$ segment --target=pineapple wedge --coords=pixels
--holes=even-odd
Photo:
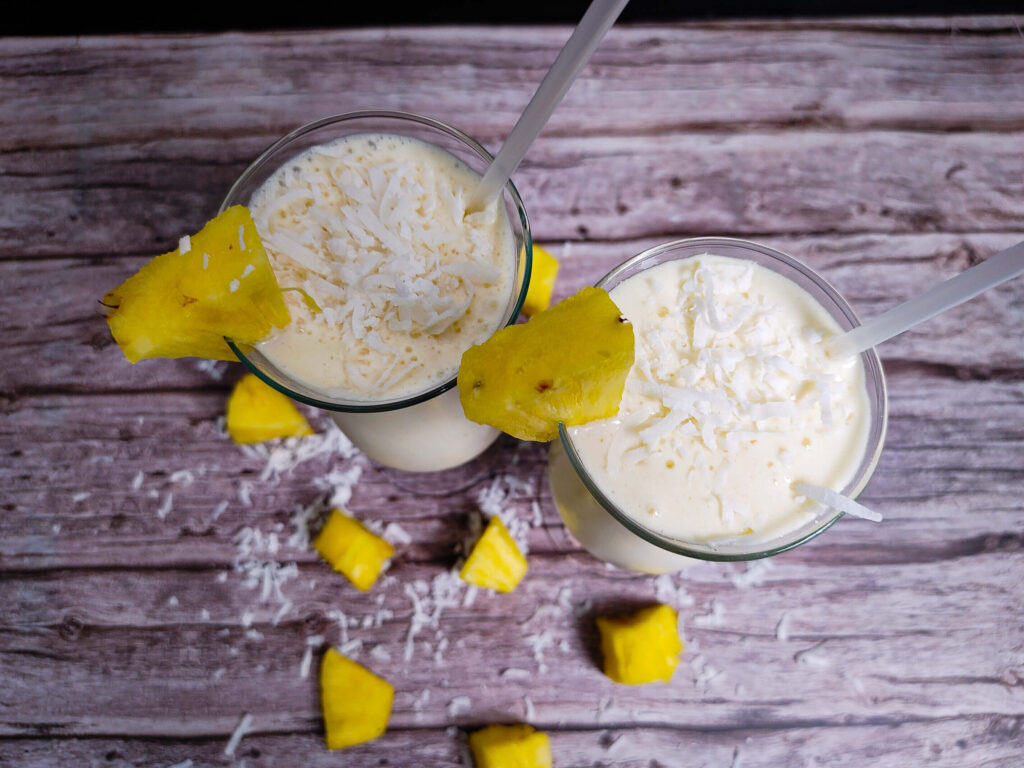
[[[368,591],[381,572],[385,563],[394,553],[394,547],[388,542],[367,529],[361,522],[334,509],[313,543],[314,547],[335,570],[345,575],[352,584],[362,591]]]
[[[553,764],[550,744],[547,735],[525,724],[509,725],[495,725],[488,726],[469,735],[469,743],[475,768],[552,768]]]
[[[503,328],[482,344],[471,347],[462,357],[457,379],[461,403],[468,419],[490,425],[523,440],[547,441],[557,437],[559,421],[570,427],[617,414],[626,377],[634,360],[634,339],[632,325],[622,317],[618,308],[603,289],[590,286],[535,316],[527,323]]]
[[[290,399],[265,383],[254,374],[246,373],[236,384],[228,400],[226,423],[228,433],[237,444],[255,443],[276,438],[313,435],[313,431],[305,418]]]
[[[198,234],[183,240],[178,249],[155,257],[138,272],[103,297],[101,304],[110,311],[106,318],[114,338],[130,362],[157,357],[173,358],[191,356],[221,360],[236,360],[224,337],[240,343],[254,343],[266,337],[274,327],[284,327],[291,317],[248,209],[234,205],[206,224]]]
[[[522,309],[523,314],[530,316],[536,315],[548,308],[554,284],[559,268],[559,263],[551,253],[534,244],[532,251],[533,257],[531,275],[527,293]]]
[[[658,681],[669,682],[676,668],[683,645],[678,634],[677,623],[678,613],[668,605],[656,605],[627,615],[597,618],[596,622],[600,633],[605,674],[615,682],[634,685]]]
[[[326,734],[326,743],[329,751],[373,740],[385,732],[392,707],[394,692],[393,686],[364,667],[342,655],[333,648],[329,648],[323,658],[320,670],[321,704]]]
[[[525,575],[528,568],[528,563],[499,517],[493,516],[484,532],[473,548],[460,572],[460,578],[471,584],[505,593],[513,591]]]

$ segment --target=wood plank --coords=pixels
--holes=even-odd
[[[818,130],[684,132],[673,129],[651,135],[540,137],[515,175],[538,240],[624,240],[651,236],[726,235],[757,238],[789,234],[963,232],[1014,232],[1024,213],[1024,159],[1018,135],[980,132],[944,134],[895,131],[842,132]],[[214,214],[234,179],[274,136],[237,146],[226,137],[211,158],[206,148],[189,139],[168,138],[140,151],[136,141],[88,142],[84,146],[10,154],[3,159],[10,183],[0,193],[0,250],[6,258],[63,257],[152,254],[173,248],[183,232],[193,232]]]
[[[530,533],[530,547],[545,552],[578,551],[561,528],[546,482],[546,447],[503,438],[479,459],[449,472],[420,475],[385,470],[360,456],[347,460],[325,452],[280,478],[262,477],[267,459],[247,455],[218,432],[216,421],[223,413],[225,392],[210,390],[191,393],[151,393],[80,396],[50,395],[15,400],[0,418],[0,433],[16,441],[0,471],[7,498],[3,506],[5,535],[0,542],[0,570],[103,566],[229,565],[236,554],[232,537],[240,527],[256,523],[268,534],[276,524],[286,537],[292,530],[289,521],[296,506],[312,504],[332,489],[328,473],[358,466],[361,473],[348,506],[358,514],[405,526],[416,543],[402,556],[418,561],[451,558],[481,494],[494,487],[508,494],[505,505],[527,521],[539,512],[540,524]],[[868,525],[851,528],[845,545],[862,547],[844,557],[909,560],[948,556],[984,546],[985,537],[1014,532],[1024,479],[1020,458],[1024,440],[1024,380],[962,380],[912,368],[898,368],[890,374],[890,427],[883,456],[863,499],[887,515],[883,531]],[[316,560],[311,553],[294,553],[299,563]],[[170,495],[170,508],[163,518],[158,514]]]
[[[210,378],[197,370],[194,361],[151,360],[132,366],[124,361],[98,311],[98,299],[145,261],[138,258],[110,260],[34,260],[0,263],[7,289],[0,301],[0,326],[5,329],[6,343],[0,350],[0,390],[9,397],[41,391],[96,391],[206,388]],[[911,235],[803,236],[796,235],[758,238],[801,259],[819,271],[843,293],[863,318],[873,316],[1019,241],[1021,234],[938,234]],[[885,360],[908,360],[944,366],[952,372],[962,368],[967,376],[1020,371],[1024,358],[1019,340],[1024,334],[1024,282],[1018,279],[944,314],[880,347]],[[561,259],[564,267],[555,290],[558,299],[596,280],[615,264],[661,241],[689,234],[677,232],[661,237],[611,243],[541,241]],[[47,300],[26,311],[25,297],[47,296]]]
[[[1014,618],[1024,562],[1013,552],[957,560],[958,585],[939,588],[949,564],[877,566],[869,570],[777,557],[752,586],[736,587],[744,566],[703,563],[674,582],[694,604],[682,606],[688,649],[671,685],[620,687],[600,674],[594,616],[661,598],[654,578],[591,565],[577,556],[535,559],[535,571],[513,595],[480,595],[466,608],[462,589],[452,594],[437,626],[418,633],[410,660],[404,661],[413,605],[405,591],[421,579],[426,585],[443,573],[437,566],[400,567],[366,596],[319,569],[301,569],[294,613],[273,626],[261,610],[248,630],[240,618],[254,595],[229,581],[220,585],[209,572],[133,572],[15,579],[10,585],[25,605],[18,613],[45,612],[40,621],[0,630],[0,671],[7,682],[5,700],[18,702],[16,711],[0,713],[0,733],[7,737],[113,735],[189,738],[231,733],[241,708],[252,712],[272,732],[315,733],[320,728],[315,676],[299,676],[307,635],[324,634],[329,643],[360,639],[363,648],[349,652],[390,679],[397,689],[391,724],[396,728],[460,726],[525,717],[523,696],[532,700],[530,720],[542,728],[655,727],[753,728],[890,723],[976,716],[1021,716],[1024,699],[1020,650],[1024,629]],[[350,622],[345,639],[328,617],[331,608],[343,609]],[[370,628],[380,606],[394,613]],[[371,648],[382,648],[390,662],[371,656]],[[317,586],[307,591],[306,578],[317,575]],[[547,642],[537,653],[530,640]],[[525,670],[522,679],[504,670]],[[212,618],[199,618],[204,606]]]
[[[953,768],[1012,765],[1019,755],[1019,718],[994,716],[978,718],[957,718],[938,722],[808,727],[794,726],[770,730],[750,729],[701,730],[682,725],[666,728],[548,730],[556,766],[615,766],[619,768],[667,768],[678,764],[680,752],[685,752],[687,765],[768,768],[792,764],[794,754],[811,763],[850,768],[869,764],[878,768],[898,768],[925,763],[936,768]],[[323,749],[318,734],[281,735],[258,733],[244,738],[235,755],[250,768],[291,765],[298,754],[307,768],[325,768],[340,764],[353,768],[387,765],[414,765],[418,768],[441,768],[464,763],[467,730],[393,729],[374,742],[332,754]],[[64,768],[69,765],[120,768],[147,766],[163,768],[191,759],[193,768],[223,766],[224,736],[181,741],[107,738],[38,740],[26,739],[0,739],[0,760],[14,768]]]

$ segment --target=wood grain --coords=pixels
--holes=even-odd
[[[0,754],[3,766],[321,766],[451,766],[464,762],[467,733],[488,722],[530,722],[549,733],[557,766],[1013,766],[1024,747],[1024,624],[1018,588],[1024,577],[1024,282],[1011,282],[881,346],[891,400],[887,447],[862,501],[886,514],[882,525],[844,519],[820,538],[763,564],[702,564],[663,580],[606,567],[584,552],[562,527],[546,481],[546,447],[503,438],[477,461],[448,472],[417,476],[383,469],[363,457],[324,453],[278,476],[265,476],[266,459],[231,444],[217,424],[238,365],[219,367],[219,379],[189,360],[125,364],[96,309],[98,296],[213,214],[234,177],[270,141],[309,119],[366,106],[409,109],[447,118],[495,150],[568,35],[567,28],[436,28],[0,40],[0,281]],[[1024,19],[974,17],[641,25],[612,29],[515,176],[537,240],[562,260],[556,297],[570,294],[625,258],[670,238],[725,234],[758,240],[798,257],[825,275],[864,317],[879,313],[1024,238]],[[411,538],[371,593],[358,593],[307,548],[287,546],[296,508],[324,502],[344,469],[360,472],[347,507],[364,519],[401,525]],[[504,596],[454,590],[436,622],[410,637],[414,590],[445,583],[487,491],[529,526],[530,573],[518,591]],[[324,750],[315,679],[321,647],[311,649],[309,677],[301,676],[308,639],[320,635],[386,676],[398,689],[387,734],[341,755]],[[687,647],[671,685],[618,687],[601,674],[594,617],[656,600],[679,606]],[[254,557],[289,568],[278,595],[246,580],[239,536],[277,534],[281,548]],[[244,711],[255,721],[232,759],[223,749]]]

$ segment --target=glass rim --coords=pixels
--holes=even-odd
[[[463,144],[489,165],[495,158],[481,144],[464,132],[446,123],[422,114],[398,110],[359,110],[329,115],[301,125],[275,141],[260,153],[233,182],[219,208],[218,214],[235,204],[245,204],[249,201],[237,200],[241,189],[279,152],[299,139],[319,129],[355,120],[391,120],[415,123],[448,135]],[[234,341],[225,336],[225,342],[243,365],[251,372],[274,389],[299,402],[328,411],[359,413],[375,413],[402,409],[430,400],[454,388],[457,382],[457,375],[425,391],[406,397],[384,401],[326,400],[298,392],[269,375],[252,361]],[[516,280],[521,270],[522,284],[514,301],[500,327],[506,327],[516,322],[525,301],[532,272],[532,237],[527,213],[519,192],[510,178],[504,186],[504,193],[508,194],[518,214],[522,228],[523,255],[518,257],[522,266],[516,270]]]
[[[696,544],[669,537],[646,528],[620,509],[597,485],[586,470],[564,423],[559,423],[558,428],[560,442],[579,479],[602,508],[627,529],[648,543],[675,554],[702,560],[727,562],[748,561],[770,557],[793,549],[815,538],[833,526],[845,513],[836,510],[820,524],[791,540],[780,537],[781,543],[753,551],[737,552],[716,552],[711,542],[704,544],[706,548],[696,548]],[[700,237],[675,240],[651,247],[612,268],[594,285],[602,287],[648,258],[680,248],[712,248],[717,245],[753,250],[798,271],[821,289],[854,328],[862,324],[859,317],[838,291],[819,273],[788,254],[756,242],[737,238],[717,237]],[[875,348],[861,352],[869,394],[875,397],[879,406],[880,420],[875,444],[867,446],[863,468],[845,490],[854,499],[863,491],[877,468],[884,444],[888,425],[888,390],[880,359]],[[737,540],[733,537],[716,542],[720,544]],[[874,432],[874,423],[868,440]]]

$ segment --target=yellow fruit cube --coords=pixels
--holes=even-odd
[[[509,725],[494,724],[470,734],[469,743],[472,752],[475,768],[552,768],[553,764],[550,744],[547,735],[525,724]]]
[[[392,707],[394,692],[393,686],[364,667],[330,648],[324,655],[320,670],[321,703],[326,735],[327,749],[334,750],[373,740],[385,732]]]
[[[248,373],[237,382],[228,400],[226,424],[229,435],[238,444],[254,443],[277,438],[312,435],[313,431],[304,416],[287,396],[269,386],[253,374]]]
[[[468,583],[505,593],[513,591],[529,569],[527,561],[499,517],[493,516],[486,529],[474,546],[460,572],[460,577]]]
[[[462,407],[469,420],[491,425],[522,440],[548,441],[557,437],[559,422],[572,426],[617,414],[625,381],[634,359],[633,329],[603,288],[589,287],[533,317],[528,323],[505,327],[481,345],[472,346],[462,357],[457,380]]]
[[[367,591],[379,576],[385,563],[394,553],[394,546],[368,529],[360,522],[334,508],[313,544],[315,548],[335,570],[345,575],[354,586],[363,591]]]
[[[184,239],[178,249],[155,257],[121,285],[106,294],[101,302],[109,313],[106,318],[114,338],[130,362],[157,357],[173,358],[190,356],[223,360],[237,359],[224,340],[225,336],[239,343],[254,343],[266,337],[274,327],[285,327],[291,317],[248,209],[234,205],[206,224],[199,233]]]
[[[605,674],[615,682],[627,684],[640,684],[658,681],[669,681],[676,669],[683,646],[678,634],[676,610],[667,605],[657,605],[626,615],[597,618],[596,622],[600,633]]]
[[[532,267],[530,281],[522,309],[523,315],[532,316],[548,308],[550,301],[554,283],[559,269],[559,263],[551,253],[534,244],[532,251]]]

